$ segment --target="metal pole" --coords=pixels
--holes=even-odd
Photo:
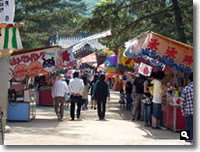
[[[3,118],[3,112],[1,112],[1,128],[2,140],[2,145],[4,145],[4,133],[3,120],[2,122]]]

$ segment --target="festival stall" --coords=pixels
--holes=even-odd
[[[73,54],[68,51],[61,48],[57,46],[50,47],[38,48],[14,51],[11,58],[9,72],[9,77],[12,82],[10,86],[10,92],[15,95],[14,99],[10,96],[11,100],[8,113],[8,120],[30,121],[35,115],[36,99],[39,105],[53,105],[53,100],[51,94],[52,85],[55,81],[56,71],[60,71],[73,65]]]
[[[51,94],[51,89],[53,84],[52,81],[51,73],[58,71],[71,66],[73,65],[73,54],[57,46],[53,46],[55,47],[47,47],[34,49],[22,50],[15,52],[12,54],[12,58],[10,64],[10,75],[17,81],[23,81],[26,77],[33,78],[37,76],[40,76],[39,83],[39,105],[52,105],[53,103],[52,97]]]
[[[163,123],[166,127],[171,129],[174,131],[185,129],[185,117],[182,116],[180,106],[180,99],[181,91],[186,84],[187,86],[188,76],[193,70],[193,48],[190,46],[153,32],[149,31],[127,42],[126,43],[126,49],[124,55],[130,58],[134,58],[136,63],[138,64],[138,69],[147,74],[152,71],[156,71],[160,70],[164,71],[166,75],[163,81],[163,85],[167,88],[167,82],[170,86],[166,95],[163,99]],[[151,65],[152,69],[146,67]],[[143,66],[140,65],[143,64]]]

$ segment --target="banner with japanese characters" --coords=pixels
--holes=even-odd
[[[58,70],[61,70],[67,66],[65,65],[71,65],[74,59],[71,54],[71,53],[66,50],[63,49],[58,47],[51,47],[53,48],[48,48],[39,50],[35,51],[37,50],[22,50],[22,52],[25,51],[25,53],[17,55],[15,55],[11,57],[10,66],[10,73],[9,71],[10,76],[8,77],[13,78],[14,76],[15,80],[20,81],[24,80],[26,76],[33,77],[37,76],[38,74],[42,74],[50,72],[54,72]]]
[[[20,81],[24,79],[27,75],[30,76],[36,76],[44,71],[47,72],[51,72],[55,71],[56,67],[56,59],[57,53],[59,50],[59,48],[47,48],[49,49],[45,49],[32,52],[28,53],[20,54],[21,55],[12,56],[10,63],[10,74],[12,74],[14,78],[18,81]]]
[[[0,23],[11,24],[15,23],[14,22],[15,6],[15,0],[0,0]]]

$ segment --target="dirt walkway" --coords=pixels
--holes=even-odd
[[[28,122],[8,122],[8,124],[11,128],[11,132],[5,134],[5,144],[8,145],[184,145],[189,144],[179,140],[179,133],[175,133],[169,130],[154,130],[149,127],[144,127],[142,122],[139,121],[135,122],[130,121],[131,117],[130,112],[124,110],[120,110],[118,102],[119,98],[118,92],[112,91],[111,94],[111,101],[107,104],[106,121],[99,121],[97,115],[97,111],[90,109],[82,112],[82,120],[69,121],[70,117],[69,110],[65,111],[65,118],[64,122],[58,122],[54,112],[53,107],[45,107],[43,106],[37,107],[37,115],[35,120]]]

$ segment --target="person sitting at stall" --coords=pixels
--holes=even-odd
[[[65,94],[69,93],[69,89],[67,83],[63,80],[65,80],[65,78],[63,74],[60,74],[59,76],[59,80],[56,81],[52,89],[52,97],[54,98],[55,102],[55,111],[59,121],[63,121],[64,111],[64,98]]]

